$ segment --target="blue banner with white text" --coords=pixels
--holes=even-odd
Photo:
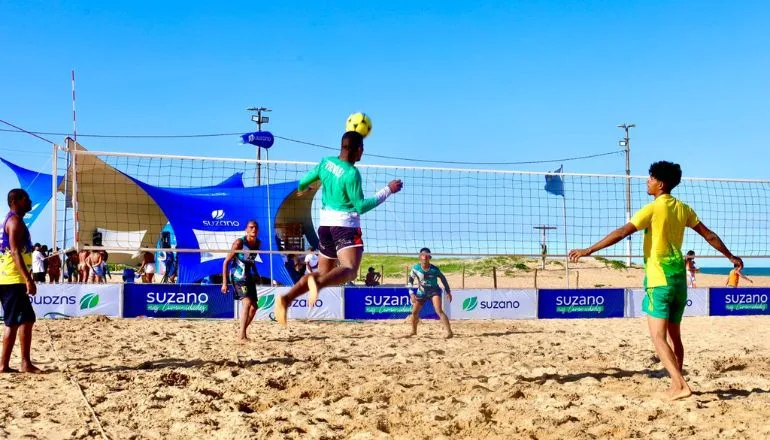
[[[124,284],[124,317],[192,318],[234,318],[234,298],[231,290],[225,294],[221,293],[221,285],[179,284]]]
[[[538,319],[607,318],[624,318],[624,301],[625,293],[624,289],[538,289]]]
[[[411,312],[412,306],[408,289],[404,287],[393,288],[383,287],[345,287],[344,292],[344,319],[364,319],[368,320],[387,319],[405,319]],[[421,319],[439,319],[431,302],[426,301],[419,315]]]

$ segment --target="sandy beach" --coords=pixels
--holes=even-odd
[[[34,360],[48,373],[37,376],[15,374],[0,376],[5,403],[0,410],[0,438],[102,438],[99,423],[111,439],[414,438],[560,439],[565,438],[761,438],[770,436],[770,324],[770,317],[685,317],[683,335],[686,348],[685,371],[696,394],[684,401],[664,402],[654,396],[669,384],[647,336],[644,319],[454,322],[457,338],[444,341],[438,322],[422,322],[416,339],[398,339],[407,330],[404,322],[291,322],[288,331],[271,322],[256,322],[251,329],[252,344],[236,345],[234,321],[87,318],[38,322],[35,328]],[[18,367],[18,351],[11,364]]]

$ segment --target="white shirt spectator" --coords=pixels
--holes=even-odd
[[[317,272],[318,270],[318,256],[312,253],[306,255],[304,260],[306,267],[306,274],[308,274],[312,272]]]
[[[32,254],[32,273],[45,273],[45,268],[44,264],[45,256],[39,250],[35,250]]]

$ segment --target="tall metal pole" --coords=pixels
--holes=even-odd
[[[635,127],[635,124],[624,123],[616,127],[621,128],[625,130],[625,136],[621,143],[624,148],[625,153],[626,189],[626,222],[628,223],[631,218],[631,196],[630,151],[630,144],[629,129]],[[627,259],[626,263],[630,268],[631,262],[631,249],[632,247],[631,236],[629,235],[626,240],[626,247]]]
[[[254,107],[252,108],[248,108],[247,111],[256,112],[256,115],[252,115],[252,121],[256,122],[258,127],[258,131],[262,132],[262,124],[270,122],[268,116],[262,116],[262,112],[269,112],[272,110],[264,107]],[[257,158],[256,183],[258,186],[261,185],[261,148],[257,146]]]
[[[261,184],[261,148],[257,146],[257,158],[258,162],[257,167],[257,185],[260,186]],[[262,117],[261,115],[263,108],[259,108],[257,113],[258,115],[258,119],[257,123],[258,127],[258,131],[262,132]]]

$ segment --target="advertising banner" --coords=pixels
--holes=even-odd
[[[192,318],[234,318],[234,298],[232,293],[222,294],[220,285],[175,284],[124,284],[124,317]]]
[[[120,300],[122,285],[118,284],[37,284],[37,295],[30,297],[37,318],[43,318],[72,317],[94,315],[103,315],[111,317],[120,317]]]
[[[770,288],[756,287],[758,288],[711,288],[709,293],[710,315],[715,316],[750,315],[766,315],[770,314]]]
[[[449,319],[537,319],[537,294],[535,289],[500,289],[496,290],[490,289],[474,289],[470,290],[456,290],[452,291],[453,300],[448,308]]]
[[[343,289],[344,301],[345,319],[377,320],[382,319],[405,319],[411,312],[412,306],[407,287],[347,287]],[[420,319],[439,319],[430,300],[426,302],[420,313]]]
[[[338,287],[322,289],[314,307],[310,308],[307,303],[307,295],[304,295],[294,300],[288,310],[288,319],[295,319],[326,320],[343,320],[342,292],[342,288]],[[258,309],[255,319],[260,320],[275,320],[274,310],[275,306],[275,302],[277,298],[284,295],[289,291],[290,287],[260,287],[258,290]],[[239,317],[242,310],[241,304],[239,300],[237,307]]]
[[[705,288],[688,288],[688,297],[686,306],[684,316],[708,316],[708,305],[709,289]],[[645,289],[627,289],[626,296],[625,317],[635,317],[646,316],[642,310],[642,304],[645,294]]]
[[[543,319],[603,318],[622,318],[624,314],[625,289],[539,289],[538,294],[538,318]]]

